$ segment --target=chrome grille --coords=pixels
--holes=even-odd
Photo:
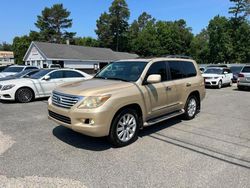
[[[57,92],[53,92],[52,95],[52,104],[56,106],[69,109],[81,100],[84,97],[70,95],[66,94],[64,94]]]

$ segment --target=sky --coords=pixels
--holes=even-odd
[[[96,38],[95,30],[96,28],[96,21],[103,12],[108,10],[113,0],[7,0],[1,0],[0,7],[0,16],[1,20],[0,29],[0,43],[5,42],[12,43],[13,38],[16,36],[21,36],[27,34],[32,30],[37,30],[34,24],[37,19],[37,15],[40,15],[42,10],[46,7],[50,7],[54,4],[59,3],[63,3],[64,7],[68,9],[71,13],[70,19],[71,17],[73,20],[73,26],[69,30],[77,33],[76,35],[81,37],[86,36],[90,36]],[[229,0],[126,0],[130,10],[130,18],[129,23],[138,18],[138,17],[144,10],[158,20],[171,21],[182,19],[186,20],[188,27],[191,27],[194,34],[198,33],[207,26],[210,19],[217,15],[226,16],[228,17],[228,8],[232,5]]]

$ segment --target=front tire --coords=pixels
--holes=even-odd
[[[123,110],[114,117],[111,127],[109,135],[109,141],[114,145],[120,147],[128,145],[135,141],[138,137],[139,125],[140,121],[138,115],[136,111],[132,109],[127,109]]]
[[[17,101],[21,103],[28,103],[32,101],[34,97],[34,94],[32,90],[28,88],[21,88],[16,91],[16,95],[15,96]]]
[[[198,110],[198,102],[197,98],[193,95],[191,95],[188,99],[186,103],[185,108],[184,119],[189,120],[193,119],[196,115]]]
[[[220,89],[222,88],[222,82],[221,79],[218,83],[218,84],[217,88]]]

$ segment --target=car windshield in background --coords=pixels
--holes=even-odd
[[[209,74],[222,74],[223,72],[223,70],[218,68],[211,68],[207,69],[204,73]]]
[[[38,72],[29,77],[29,78],[34,79],[39,79],[46,75],[47,74],[53,70],[47,70],[49,69],[45,70],[41,70]]]
[[[9,77],[21,78],[23,76],[29,73],[30,72],[32,71],[30,70],[26,70],[24,71],[23,71],[14,75],[8,76]]]
[[[98,73],[95,77],[96,78],[104,79],[119,80],[131,82],[137,81],[141,75],[145,67],[148,62],[140,61],[122,61],[120,62],[115,62],[111,63],[108,65]]]
[[[9,67],[5,68],[2,72],[13,72],[17,73],[23,71],[24,68],[22,67]]]
[[[242,69],[244,67],[240,66],[233,66],[231,68],[230,66],[230,70],[232,71],[232,73],[236,74],[234,73],[239,73]]]
[[[243,73],[250,73],[250,66],[246,66],[248,67],[244,67],[242,70]]]

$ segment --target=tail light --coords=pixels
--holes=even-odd
[[[238,74],[239,79],[240,78],[243,78],[244,76],[244,74],[240,74],[242,73]]]

